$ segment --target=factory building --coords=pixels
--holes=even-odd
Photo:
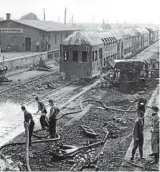
[[[32,52],[39,51],[46,51],[50,50],[59,49],[61,43],[64,39],[75,31],[81,30],[78,28],[66,25],[61,23],[51,21],[31,20],[13,20],[12,21],[11,16],[8,12],[6,15],[6,20],[0,21],[0,47],[2,51],[13,51],[11,52],[17,51],[21,52],[30,51],[34,51]]]

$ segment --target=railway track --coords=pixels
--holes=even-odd
[[[41,87],[41,85],[48,83],[50,83],[56,87],[59,87],[63,85],[63,83],[59,82],[58,83],[59,71],[57,70],[52,72],[51,72],[47,74],[37,77],[33,79],[30,79],[24,82],[17,84],[14,86],[8,88],[4,90],[0,91],[0,95],[1,99],[0,102],[2,102],[8,99],[13,100],[18,103],[20,102],[29,101],[27,100],[32,98],[30,97],[34,94],[40,94],[40,92],[44,92],[44,90],[44,88],[47,93],[47,91],[51,90],[49,89],[46,91],[45,87],[41,89],[37,87],[37,90],[36,87],[37,86]]]
[[[15,86],[20,85],[20,83],[14,82],[13,83],[11,82],[7,83],[3,83],[5,84],[1,83],[0,84],[1,84],[0,87],[0,93],[4,91],[4,92],[9,89],[13,87],[17,87]],[[7,79],[9,77],[15,76],[19,74],[22,74],[31,70],[27,68],[28,69],[22,70],[24,71],[20,71],[13,73],[7,73],[6,75]],[[50,66],[56,62],[52,61],[49,63],[46,64],[49,66]],[[33,80],[36,78],[39,78],[37,77],[30,79],[28,79],[28,81]],[[42,77],[48,74],[45,74],[40,76],[39,77]],[[51,67],[54,71],[52,72],[56,71],[56,70]],[[27,82],[26,80],[25,82]]]

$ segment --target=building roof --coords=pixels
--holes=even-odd
[[[65,25],[61,23],[50,21],[33,20],[10,20],[27,26],[28,26],[41,30],[49,32],[54,31],[77,31],[81,29],[76,27]],[[4,22],[8,20],[3,20],[5,21],[1,21]]]
[[[90,46],[94,45],[98,45],[103,44],[102,40],[100,38],[99,34],[96,32],[79,31],[75,32],[69,36],[63,41],[62,45],[92,45]]]

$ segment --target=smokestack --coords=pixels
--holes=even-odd
[[[45,7],[43,10],[43,19],[45,22]]]
[[[64,24],[66,24],[67,12],[67,8],[65,8],[64,15]]]
[[[11,14],[10,13],[6,13],[6,20],[10,20],[11,18]]]

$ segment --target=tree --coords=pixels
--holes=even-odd
[[[23,20],[39,20],[36,14],[35,14],[31,12],[31,13],[26,14],[21,17],[20,19]]]

